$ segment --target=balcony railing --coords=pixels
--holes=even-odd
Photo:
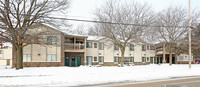
[[[83,44],[65,44],[65,50],[84,50],[85,49],[85,45]]]

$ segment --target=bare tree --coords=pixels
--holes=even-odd
[[[97,8],[95,14],[96,17],[95,18],[96,20],[102,22],[107,22],[105,23],[99,23],[95,24],[95,27],[90,30],[90,33],[93,33],[93,35],[97,35],[102,36],[109,39],[120,48],[121,54],[121,64],[123,67],[123,60],[126,46],[128,46],[129,42],[137,37],[139,37],[140,33],[148,26],[134,26],[137,25],[147,25],[151,24],[153,19],[153,14],[152,16],[153,11],[151,9],[150,5],[146,4],[141,4],[134,2],[128,2],[109,0],[111,1],[106,2],[105,5],[101,6],[101,8]],[[128,25],[130,24],[136,24],[134,25]]]
[[[176,48],[179,42],[184,41],[186,36],[187,36],[188,26],[188,20],[187,9],[186,9],[182,7],[170,7],[166,9],[165,9],[157,14],[154,27],[155,26],[158,26],[152,29],[155,29],[152,31],[156,32],[153,34],[156,35],[159,42],[164,42],[169,44],[167,44],[168,46],[166,47],[170,47],[165,51],[168,51],[170,55],[169,64],[170,65],[172,65],[172,52],[176,52],[177,49]],[[194,23],[198,17],[199,17],[197,13],[194,13],[192,17],[192,23]]]
[[[86,33],[85,28],[84,30],[84,25],[78,25],[75,30],[72,31],[72,33],[80,35],[85,35]]]
[[[33,36],[37,36],[34,34],[27,34],[28,29],[33,25],[37,23],[49,23],[53,24],[54,21],[51,16],[52,12],[60,12],[66,10],[68,7],[69,9],[69,0],[1,0],[0,3],[0,40],[12,43],[14,52],[16,52],[16,69],[22,69],[23,67],[23,47],[29,44],[30,40],[34,40],[38,41],[38,39]]]
[[[197,27],[192,29],[192,52],[194,56],[196,56],[200,55],[200,44],[199,46],[200,42],[200,23]]]

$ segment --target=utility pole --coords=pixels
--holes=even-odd
[[[189,33],[188,31],[189,35],[189,69],[191,69],[191,56],[192,58],[191,53],[191,12],[190,14],[191,10],[190,11],[191,7],[191,0],[189,0]]]

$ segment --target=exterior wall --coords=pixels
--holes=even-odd
[[[189,55],[187,54],[181,54],[177,57],[176,64],[189,64],[189,60],[188,62],[189,59]],[[192,61],[191,59],[192,64],[195,64],[195,58],[194,60],[192,55]],[[180,57],[184,58],[181,60],[178,58]]]
[[[88,56],[92,56],[92,61],[97,63],[98,61],[98,54],[99,56],[98,47],[98,42],[96,41],[86,41],[88,42],[92,42],[92,48],[86,48],[86,58]],[[94,48],[94,43],[97,43],[97,48]],[[94,57],[97,57],[97,61],[94,61]]]
[[[104,62],[105,63],[101,64],[93,60],[93,64],[96,65],[100,64],[98,65],[112,66],[110,65],[114,66],[118,65],[118,63],[114,63],[114,57],[121,57],[121,53],[120,49],[118,50],[114,50],[114,43],[107,39],[102,39],[104,40],[99,40],[99,43],[98,44],[103,42],[104,44],[104,50],[99,50],[98,48],[100,47],[94,48],[94,45],[93,46],[93,48],[86,48],[87,52],[86,51],[86,56],[92,56],[93,58],[97,56],[97,59],[99,56],[103,56],[104,58]],[[124,57],[129,59],[129,57],[134,57],[134,63],[132,64],[138,65],[145,65],[150,63],[150,57],[155,57],[155,50],[150,50],[142,51],[142,45],[146,45],[147,44],[139,43],[133,43],[135,42],[131,43],[132,44],[134,44],[134,51],[130,51],[129,46],[126,47]],[[145,57],[146,58],[146,62],[142,62],[142,57]],[[93,42],[93,44],[95,43],[98,41],[86,41],[89,42]],[[149,58],[148,60],[147,62],[147,58]],[[129,63],[131,64],[133,63]]]
[[[71,66],[71,58],[72,56],[75,57],[76,62],[75,60],[75,66],[77,66],[77,57],[81,57],[81,65],[85,65],[84,62],[84,53],[82,52],[65,52],[65,56],[68,56],[70,60],[69,62],[69,66]]]
[[[0,49],[2,52],[2,54],[0,54],[0,65],[12,65],[12,47],[7,47],[9,48]]]
[[[60,66],[64,65],[64,48],[62,38],[63,40],[63,35],[58,31],[50,27],[46,26],[36,26],[35,28],[31,29],[30,29],[28,33],[32,32],[35,33],[35,32],[39,33],[43,33],[44,31],[44,35],[40,36],[42,37],[45,38],[40,41],[41,45],[36,44],[32,44],[28,45],[23,48],[23,55],[27,55],[25,54],[31,55],[31,61],[24,61],[23,64],[24,67],[41,67],[56,66]],[[55,36],[57,41],[56,44],[51,45],[47,45],[47,37],[50,36]],[[47,61],[47,55],[50,54],[56,55],[56,61]],[[14,53],[13,56],[13,67],[15,67],[16,63],[16,54]],[[16,51],[12,51],[14,52],[15,52]]]
[[[31,62],[46,62],[47,60],[47,55],[50,54],[56,54],[56,60],[57,58],[56,62],[61,62],[61,47],[57,47],[49,45],[43,46],[35,44],[30,44],[32,45],[29,45],[23,48],[23,53],[24,55],[29,54],[31,55]]]

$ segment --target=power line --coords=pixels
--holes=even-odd
[[[142,24],[144,25],[136,24],[124,23],[118,22],[120,23],[108,22],[99,21],[89,20],[80,19],[68,18],[54,17],[41,16],[44,18],[56,19],[63,20],[76,21],[83,22],[96,23],[110,24],[119,25],[130,25],[135,26],[148,27],[172,27],[185,28],[189,28],[189,26],[165,26],[151,25],[146,25]],[[18,14],[21,15],[25,16],[28,14]],[[17,13],[12,13],[15,14]],[[30,15],[33,16],[35,15]],[[192,26],[191,28],[193,28]]]
[[[75,21],[84,22],[97,23],[111,24],[118,25],[129,25],[136,26],[149,27],[147,26],[152,27],[176,27],[183,28],[187,28],[190,26],[162,26],[148,25],[143,25],[135,24],[125,23],[121,23],[107,22],[100,21],[88,20],[80,19],[66,18],[52,17],[45,17],[43,18],[57,19],[64,20]]]

